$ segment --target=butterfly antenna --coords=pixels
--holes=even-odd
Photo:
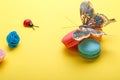
[[[78,27],[76,23],[75,23],[70,19],[67,17],[65,17],[68,21],[75,25],[76,26],[73,26],[69,27],[71,26],[65,27],[62,28],[69,28],[74,27]]]
[[[72,21],[72,20],[67,17],[64,17],[73,24],[77,26],[77,24]]]
[[[67,27],[62,27],[64,28],[68,28],[77,27],[79,26],[71,26]]]

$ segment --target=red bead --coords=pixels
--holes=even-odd
[[[24,21],[23,25],[24,23],[24,27],[30,27],[30,23],[31,23],[33,22],[29,19],[28,19],[24,20]]]

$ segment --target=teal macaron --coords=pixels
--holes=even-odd
[[[94,39],[89,38],[87,39],[86,39],[82,41],[78,44],[78,50],[80,55],[85,58],[95,58],[99,56],[100,55],[101,47],[100,42]]]

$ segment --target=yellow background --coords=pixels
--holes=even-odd
[[[103,28],[104,32],[105,32],[109,35],[103,37],[103,39],[101,43],[102,47],[101,55],[97,59],[90,61],[86,60],[79,56],[77,51],[73,50],[66,49],[64,45],[61,42],[62,37],[72,30],[77,29],[80,24],[82,24],[80,18],[79,7],[81,3],[84,0],[2,0],[0,3],[0,48],[6,51],[7,53],[5,58],[2,64],[0,64],[0,80],[120,80],[120,22],[119,24],[120,18],[120,11],[119,9],[120,5],[120,1],[118,0],[90,0],[93,5],[96,13],[102,13],[106,15],[110,18],[114,18],[118,21],[116,22],[111,24],[106,27]],[[21,40],[17,48],[13,49],[11,49],[7,46],[6,37],[9,32],[14,30],[15,30],[17,31],[21,38]],[[23,27],[23,21],[28,18],[32,20],[34,24],[39,26],[41,28],[36,28],[35,32],[32,28],[27,28]],[[63,28],[65,27],[70,27],[68,28]],[[77,27],[72,27],[75,26]]]

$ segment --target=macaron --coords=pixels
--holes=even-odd
[[[86,39],[85,39],[78,44],[78,51],[81,56],[85,58],[95,58],[99,56],[100,55],[101,47],[100,42],[97,40],[90,38]]]
[[[63,37],[63,39],[61,40],[64,45],[68,48],[74,47],[74,46],[78,45],[79,41],[78,41],[73,38],[73,33],[77,30],[74,30],[72,31]]]
[[[5,56],[5,50],[4,52],[1,48],[0,51],[0,64],[2,62]]]

